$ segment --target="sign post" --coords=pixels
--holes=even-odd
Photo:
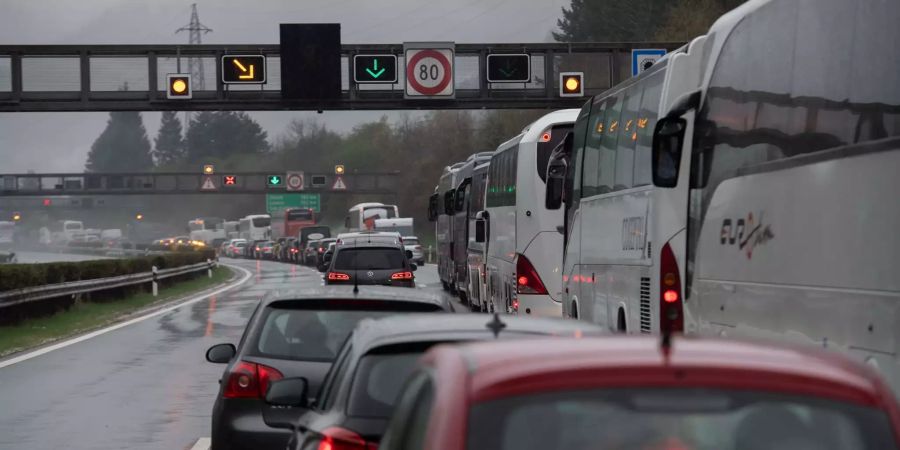
[[[632,49],[632,76],[636,76],[648,69],[659,59],[663,57],[666,53],[666,49]]]
[[[404,98],[413,99],[455,98],[454,73],[454,61],[455,43],[404,43],[406,86],[404,92]]]

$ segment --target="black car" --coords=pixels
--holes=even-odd
[[[393,236],[372,234],[339,239],[330,262],[325,270],[325,283],[329,285],[344,284],[396,286],[403,287],[415,287],[415,278],[413,273],[416,269],[416,265],[410,261],[411,253],[405,249],[400,240]]]
[[[335,243],[337,239],[333,238],[326,238],[315,241],[313,247],[309,249],[307,256],[306,263],[311,266],[318,267],[323,261],[323,257],[325,253],[329,248],[330,244]]]
[[[386,288],[368,287],[361,293],[354,293],[351,288],[332,287],[302,292],[280,292],[260,302],[250,318],[237,349],[232,343],[219,344],[207,350],[206,359],[212,363],[228,363],[220,382],[220,389],[212,411],[212,450],[284,448],[291,433],[269,426],[273,421],[296,420],[302,411],[267,406],[263,399],[271,382],[286,377],[303,377],[311,389],[317,389],[346,337],[360,320],[402,313],[427,312],[452,312],[450,301],[436,295]]]
[[[313,384],[300,378],[287,378],[273,383],[265,399],[273,406],[306,411],[297,422],[281,421],[277,426],[295,430],[295,436],[289,449],[296,450],[331,448],[345,448],[340,444],[356,443],[358,449],[376,448],[393,410],[395,400],[420,355],[436,344],[481,340],[556,336],[567,337],[604,335],[603,328],[589,323],[554,319],[509,316],[489,318],[483,315],[446,315],[418,314],[409,316],[360,321],[344,344],[320,388],[314,404],[303,403],[307,397],[302,391]]]

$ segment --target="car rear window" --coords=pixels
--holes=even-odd
[[[882,411],[862,406],[815,398],[745,391],[729,391],[698,389],[619,389],[611,390],[554,392],[495,400],[474,406],[469,417],[468,449],[527,450],[604,448],[609,449],[771,450],[859,450],[896,449],[888,419]]]
[[[399,269],[404,268],[404,255],[399,248],[350,248],[343,249],[338,252],[333,266],[335,270],[376,270]]]
[[[268,307],[253,350],[255,355],[284,359],[316,361],[332,361],[346,338],[359,321],[365,318],[377,318],[397,313],[396,311],[384,310],[353,310],[345,308],[330,310],[274,308]]]
[[[403,238],[403,241],[404,245],[418,245],[419,243],[418,239],[412,238]]]
[[[353,382],[349,399],[348,412],[350,416],[372,418],[388,418],[393,411],[395,402],[406,380],[415,368],[417,359],[421,356],[421,352],[412,352],[408,353],[370,354],[361,358]]]

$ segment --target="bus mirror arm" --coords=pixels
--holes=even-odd
[[[671,108],[664,118],[669,119],[679,118],[689,111],[698,109],[700,105],[701,95],[702,95],[700,90],[695,90],[695,91],[683,94],[674,101]]]

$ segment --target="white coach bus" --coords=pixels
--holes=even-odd
[[[671,289],[684,299],[685,331],[711,335],[779,338],[842,350],[879,368],[897,389],[900,385],[900,237],[900,71],[900,2],[843,0],[752,0],[716,21],[704,46],[705,66],[699,89],[674,102],[657,125],[653,142],[653,181],[657,188],[675,194],[681,201],[664,207],[687,211],[686,228],[663,244],[684,253],[688,262],[680,267]]]
[[[686,199],[674,197],[670,191],[653,187],[651,176],[651,145],[654,129],[660,110],[684,93],[695,91],[699,83],[704,37],[699,37],[690,44],[668,55],[642,74],[591,99],[582,109],[575,124],[567,170],[547,176],[560,177],[548,183],[548,196],[564,196],[566,205],[566,246],[562,279],[564,316],[594,322],[618,332],[658,332],[662,326],[675,331],[683,331],[683,314],[680,297],[668,303],[663,297],[666,290],[660,286],[661,273],[675,273],[685,262],[683,247],[668,246],[668,241],[685,227]],[[562,184],[564,174],[566,189],[554,189],[553,183]],[[674,310],[662,315],[663,305]]]
[[[269,239],[272,237],[271,226],[271,216],[267,214],[261,214],[259,215],[249,215],[239,220],[239,228],[240,238],[247,240],[249,244],[257,240]]]
[[[571,130],[579,110],[570,109],[550,113],[533,122],[519,135],[500,145],[490,160],[486,198],[486,211],[481,215],[486,222],[487,236],[486,281],[489,300],[492,304],[488,309],[535,315],[561,317],[561,296],[560,273],[562,262],[563,237],[558,228],[563,225],[563,211],[545,208],[545,182],[547,165],[552,151]]]

